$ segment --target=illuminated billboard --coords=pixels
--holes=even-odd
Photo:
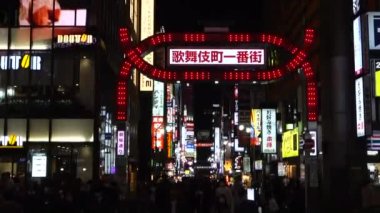
[[[208,48],[198,49],[194,48],[188,49],[181,49],[173,48],[169,50],[169,64],[172,65],[265,65],[264,49],[206,49]]]
[[[282,136],[282,157],[284,158],[295,157],[299,155],[299,139],[298,130],[297,128],[292,130],[284,132]]]
[[[29,25],[38,26],[86,26],[87,10],[84,8],[72,8],[71,6],[72,2],[65,0],[20,0],[19,15],[19,25],[22,26],[31,26]]]

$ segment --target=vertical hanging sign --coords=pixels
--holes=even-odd
[[[140,35],[140,39],[142,40],[154,34],[154,0],[141,0],[141,15],[140,28],[141,30]],[[149,78],[142,74],[140,74],[140,91],[153,91],[153,80]],[[152,65],[153,65],[154,60],[153,53],[152,51],[151,53],[147,54],[144,58],[146,62]]]
[[[124,147],[125,143],[125,132],[123,131],[118,131],[117,138],[117,155],[124,155],[124,151],[125,151]]]
[[[262,152],[265,153],[276,153],[276,110],[274,109],[262,109]]]

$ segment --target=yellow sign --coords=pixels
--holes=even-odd
[[[231,160],[226,160],[224,164],[224,170],[227,172],[232,170],[232,164]]]
[[[380,71],[376,71],[375,74],[375,95],[376,97],[380,97]]]
[[[284,132],[282,136],[282,157],[284,158],[295,157],[299,155],[299,141],[298,130],[296,127],[295,129],[288,131]]]
[[[140,73],[140,91],[153,91],[153,80]]]
[[[9,141],[8,144],[12,146],[16,144],[17,141],[16,136],[15,134],[11,134],[9,137]]]

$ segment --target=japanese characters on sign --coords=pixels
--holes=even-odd
[[[276,153],[276,110],[274,109],[262,109],[262,152],[265,153]]]
[[[152,116],[151,130],[152,142],[152,149],[157,149],[161,150],[163,149],[164,137],[164,120],[163,116]]]
[[[123,131],[118,131],[117,136],[117,155],[124,155],[124,151],[125,151],[124,147],[125,143],[124,144],[125,140],[125,132]]]
[[[170,49],[169,54],[169,64],[172,65],[265,65],[265,57],[264,49],[208,49]]]
[[[153,101],[153,105],[152,114],[154,116],[163,116],[164,114],[164,83],[158,81],[154,81]]]
[[[357,137],[361,137],[365,135],[364,115],[364,106],[363,87],[363,79],[362,77],[360,78],[355,80],[355,90],[356,110],[356,123]]]
[[[299,155],[299,141],[298,130],[296,127],[295,129],[284,132],[282,136],[282,157],[284,158],[295,157]]]

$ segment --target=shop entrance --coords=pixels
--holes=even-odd
[[[77,164],[78,152],[77,148],[72,145],[57,145],[52,148],[52,173],[55,174],[64,175],[68,175],[74,177],[78,176],[77,175]]]
[[[26,164],[25,151],[23,150],[12,150],[6,149],[8,150],[0,150],[0,174],[2,174],[9,173],[12,178],[16,177],[20,178],[24,178],[25,176],[26,168]]]

